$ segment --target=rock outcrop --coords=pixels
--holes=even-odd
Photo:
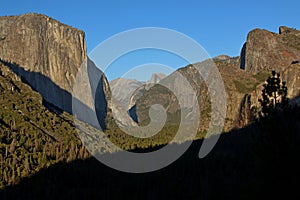
[[[213,59],[218,60],[226,60],[230,59],[230,56],[222,54],[222,55],[217,56]]]
[[[13,71],[17,74],[33,88],[41,94],[43,99],[65,111],[72,113],[72,90],[77,72],[81,65],[85,63],[89,64],[89,70],[103,77],[103,73],[87,58],[85,36],[84,32],[61,23],[47,16],[38,14],[26,14],[19,16],[0,17],[0,56],[1,60],[7,62]],[[105,102],[106,96],[97,99],[101,102]],[[105,77],[102,85],[109,85]]]
[[[129,108],[129,104],[130,98],[134,91],[143,85],[143,82],[137,81],[137,80],[121,78],[117,78],[117,79],[111,81],[110,84],[112,92],[112,112],[114,116],[113,117],[118,125],[121,126],[136,126],[136,122],[129,116],[128,112]]]
[[[282,79],[287,82],[286,83],[288,88],[288,96],[289,98],[293,98],[300,95],[300,63],[296,63],[291,65],[282,73]]]
[[[270,71],[274,70],[281,74],[282,81],[287,82],[288,96],[291,100],[300,95],[300,63],[299,65],[300,57],[300,31],[282,25],[279,29],[279,34],[272,33],[266,30],[256,29],[252,31],[248,34],[247,41],[244,45],[241,52],[241,60],[240,67],[248,72],[254,73],[259,77],[261,72],[269,72],[269,76],[271,75]],[[258,100],[260,100],[264,82],[267,77],[263,81],[254,88],[254,90],[245,94],[244,98],[240,105],[240,109],[236,124],[238,127],[242,127],[248,124],[253,117],[257,117],[257,113],[256,109],[261,106]]]
[[[145,83],[150,84],[155,84],[159,83],[162,79],[166,77],[166,75],[162,73],[153,73],[150,79],[151,80],[149,80]]]
[[[183,80],[187,80],[194,90],[197,97],[200,111],[199,132],[203,132],[207,130],[210,122],[211,110],[210,94],[208,92],[208,88],[196,68],[200,68],[207,63],[209,64],[213,61],[218,68],[223,78],[225,88],[227,95],[227,118],[224,130],[229,130],[234,126],[234,122],[239,114],[239,106],[245,94],[238,90],[234,80],[243,83],[247,80],[248,82],[244,84],[252,88],[247,89],[251,92],[253,86],[259,81],[250,74],[239,68],[239,58],[232,58],[220,59],[216,58],[213,60],[209,60],[205,62],[197,63],[185,67],[178,70],[165,78],[161,81],[172,87],[177,94],[179,94],[178,98],[182,98],[186,100],[179,107],[177,99],[174,94],[166,89],[159,86],[159,85],[152,87],[149,91],[145,91],[141,96],[132,102],[137,102],[131,106],[135,106],[138,119],[140,123],[147,122],[149,121],[148,116],[148,110],[151,105],[156,104],[164,105],[167,111],[170,123],[179,123],[176,120],[176,115],[178,115],[181,110],[187,116],[189,112],[188,108],[196,102],[194,100],[191,93],[190,95],[186,90],[186,84]],[[176,72],[182,75],[183,79],[175,75]]]
[[[140,81],[131,79],[119,78],[116,79],[111,81],[110,84],[112,91],[112,98],[119,102],[120,106],[124,107],[126,109],[130,108],[129,107],[129,101],[132,94],[135,90],[141,87],[144,83]]]
[[[46,16],[37,14],[27,14],[19,16],[0,17],[0,36],[2,39],[0,42],[0,58],[8,62],[17,64],[27,71],[39,73],[48,77],[55,83],[65,90],[71,92],[73,83],[77,70],[86,58],[86,49],[85,36],[84,32],[68,26]],[[31,84],[38,90],[42,89],[43,85],[38,82],[35,77],[31,77],[32,79]]]
[[[259,101],[262,97],[261,96],[263,88],[263,84],[265,84],[265,82],[260,83],[262,84],[257,85],[253,91],[247,94],[245,94],[245,96],[240,106],[239,116],[237,122],[237,127],[243,127],[253,120],[253,119],[258,117],[257,109],[261,106]],[[287,97],[292,100],[291,104],[297,103],[298,104],[299,103],[300,87],[300,63],[295,63],[297,64],[291,64],[287,69],[280,73],[281,80],[286,82],[286,85],[288,89],[288,92]]]
[[[134,109],[131,107],[135,105],[135,99],[138,99],[141,95],[155,84],[162,80],[166,76],[161,73],[153,73],[150,80],[143,82],[137,80],[121,78],[118,78],[110,82],[110,84],[112,91],[112,110],[114,114],[114,118],[119,125],[124,126],[136,126],[137,118],[135,114]]]
[[[292,63],[300,60],[300,31],[286,27],[280,27],[279,30],[280,34],[273,33],[266,30],[256,29],[250,32],[247,37],[247,40],[242,49],[241,54],[241,62],[240,67],[245,70],[252,73],[257,73],[261,71],[269,71],[274,70],[279,71],[283,71]]]

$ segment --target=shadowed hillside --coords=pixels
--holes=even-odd
[[[276,113],[270,117],[241,129],[222,134],[216,146],[208,156],[203,159],[197,157],[202,140],[195,141],[186,153],[174,163],[167,167],[155,172],[142,174],[130,174],[116,171],[105,166],[92,158],[74,161],[70,163],[60,162],[44,170],[40,171],[32,177],[23,179],[19,185],[8,187],[1,192],[2,199],[97,199],[195,199],[255,199],[280,197],[284,198],[299,197],[298,188],[298,179],[300,175],[299,165],[300,141],[300,111],[299,107],[295,107]]]
[[[20,77],[13,72],[2,60],[0,63],[0,122],[0,170],[0,188],[18,183],[21,178],[30,176],[40,170],[60,161],[64,161],[68,162],[78,158],[88,157],[88,153],[82,145],[78,137],[73,121],[73,117],[67,113],[63,112],[52,105],[44,101],[40,94],[32,90],[30,86],[22,82]]]

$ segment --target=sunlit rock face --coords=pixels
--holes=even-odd
[[[244,45],[241,52],[241,63],[240,67],[248,72],[257,73],[263,70],[267,70],[269,71],[274,70],[279,71],[283,71],[292,63],[300,60],[300,31],[291,28],[285,27],[280,27],[279,30],[280,34],[273,33],[266,30],[258,29],[253,30],[248,34],[246,43]]]
[[[109,84],[104,75],[87,56],[86,49],[85,33],[82,31],[64,24],[44,15],[36,14],[24,14],[26,15],[4,17],[0,17],[0,59],[10,64],[11,69],[33,88],[41,94],[44,100],[67,112],[72,113],[72,92],[75,79],[77,73],[82,64],[87,64],[89,74],[90,82],[93,80],[91,76],[101,76],[101,82],[97,94],[103,96],[97,97],[96,107],[101,108],[99,112],[106,112],[107,108],[107,100],[110,94]],[[95,100],[90,98],[89,103]],[[106,116],[105,113],[98,116]]]

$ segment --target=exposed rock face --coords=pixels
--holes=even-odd
[[[227,118],[225,126],[225,130],[228,130],[232,128],[236,119],[239,114],[239,106],[245,94],[237,90],[234,81],[237,80],[243,83],[247,80],[253,84],[258,82],[251,74],[239,69],[239,58],[231,58],[221,59],[215,58],[214,61],[220,72],[223,78],[225,88],[227,95]],[[135,106],[139,122],[143,123],[144,121],[148,122],[148,107],[154,104],[160,104],[165,106],[171,123],[173,122],[178,123],[175,119],[178,114],[180,109],[188,115],[188,110],[184,109],[194,104],[196,102],[191,98],[183,98],[187,100],[183,104],[179,106],[175,96],[171,93],[158,86],[154,86],[149,91],[145,91],[136,102]],[[210,96],[208,92],[208,88],[195,67],[199,68],[207,63],[203,62],[201,63],[197,63],[177,70],[177,73],[179,73],[187,80],[194,90],[198,99],[198,102],[201,114],[200,113],[199,130],[201,132],[207,130],[210,121],[211,107]],[[186,92],[185,84],[181,78],[173,73],[160,81],[172,85],[171,87],[179,94],[186,97],[193,95]],[[247,83],[245,84],[252,85]]]
[[[257,100],[257,103],[255,100],[255,105],[253,105],[252,99],[252,95],[250,94],[245,94],[245,95],[241,102],[237,120],[236,119],[235,127],[237,128],[241,128],[247,125],[256,118],[254,112],[256,111],[253,110],[258,102],[258,95],[257,96],[255,92],[255,95],[253,96],[257,97],[254,99]]]
[[[143,85],[143,82],[137,81],[137,80],[121,78],[118,78],[110,82],[110,84],[112,91],[113,99],[117,100],[120,104],[120,106],[125,107],[123,108],[128,109],[129,101],[131,96],[134,91]]]
[[[87,63],[89,69],[94,75],[103,76],[103,73],[87,58],[86,49],[85,35],[83,31],[70,27],[46,16],[38,14],[27,14],[19,16],[0,17],[0,59],[10,64],[11,69],[25,81],[29,83],[32,87],[42,95],[43,99],[72,114],[72,90],[77,72],[83,63]],[[104,91],[102,98],[98,98],[100,104],[106,108],[106,93],[105,88],[109,88],[106,78],[104,76],[101,89],[99,90]]]
[[[249,72],[256,74],[260,72],[274,70],[280,73],[283,81],[286,81],[288,89],[288,98],[293,99],[300,94],[300,82],[300,67],[299,63],[300,59],[300,31],[283,26],[279,27],[279,34],[272,33],[266,30],[256,29],[252,31],[248,34],[247,41],[244,45],[241,52],[241,62],[240,67]],[[248,124],[252,117],[257,117],[256,114],[255,108],[260,107],[259,98],[260,100],[264,82],[263,81],[258,85],[257,85],[253,91],[246,94],[242,102],[241,102],[239,115],[237,121],[237,126],[242,127]]]
[[[217,56],[213,59],[218,60],[225,60],[230,59],[230,56],[226,55],[221,55]]]
[[[166,77],[166,75],[161,73],[154,73],[153,75],[152,73],[151,79],[147,81],[147,84],[155,84],[159,83],[162,79]]]
[[[258,117],[257,114],[256,108],[258,108],[261,106],[259,101],[262,97],[261,96],[264,82],[263,82],[257,86],[254,91],[250,92],[250,93],[245,95],[244,99],[241,103],[239,115],[239,117],[237,121],[238,122],[237,126],[242,127],[248,124],[253,118]],[[292,104],[297,103],[299,103],[300,87],[300,64],[296,63],[291,65],[284,71],[280,73],[281,75],[281,80],[286,82],[286,85],[288,89],[288,98],[296,102],[291,102]]]
[[[143,85],[143,82],[142,82],[135,80],[122,78],[118,78],[110,82],[110,84],[112,91],[112,111],[114,114],[114,118],[118,124],[118,125],[123,126],[123,125],[128,126],[134,126],[137,124],[130,117],[128,113],[129,108],[129,104],[130,98],[134,91]]]
[[[48,77],[63,89],[70,92],[72,88],[72,84],[74,80],[77,70],[86,58],[86,48],[84,32],[63,24],[46,16],[37,14],[28,14],[20,16],[4,17],[0,17],[0,37],[3,38],[0,42],[0,57],[3,60],[20,65],[25,71],[37,72]],[[30,81],[37,90],[44,86],[38,84],[38,81]]]
[[[300,63],[296,63],[291,65],[282,73],[282,79],[287,82],[286,83],[288,88],[288,96],[289,98],[293,98],[300,95]]]
[[[242,49],[241,54],[241,63],[240,67],[245,70],[249,72],[256,73],[262,71],[269,71],[273,70],[280,71],[284,71],[292,62],[300,60],[300,32],[294,29],[289,28],[285,27],[280,27],[280,34],[273,33],[266,30],[256,29],[252,31],[248,34],[247,40]]]
[[[118,78],[110,82],[112,90],[112,99],[113,103],[112,106],[112,110],[115,115],[114,117],[119,125],[125,125],[136,126],[137,118],[135,115],[134,108],[131,107],[135,105],[135,100],[137,99],[146,91],[152,86],[157,83],[165,77],[165,75],[161,73],[155,73],[151,75],[151,79],[146,82],[147,83],[131,79]]]
[[[122,78],[118,78],[110,82],[111,90],[112,88],[113,99],[115,99],[119,105],[123,107],[127,110],[130,109],[132,104],[132,100],[134,97],[136,95],[144,92],[144,90],[149,88],[155,84],[159,83],[162,79],[166,77],[167,76],[161,73],[155,73],[151,75],[151,79],[145,82],[138,81],[138,80]]]
[[[146,92],[152,87],[156,84],[157,84],[166,77],[166,75],[161,73],[155,73],[151,76],[150,80],[146,81],[146,84],[141,85],[140,87],[136,89],[132,95],[130,96],[128,108],[131,109],[135,104],[138,99]]]

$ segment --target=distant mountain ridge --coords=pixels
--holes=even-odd
[[[154,84],[160,83],[158,82],[167,76],[161,73],[153,73],[150,79],[145,82],[139,81],[134,79],[118,78],[111,81],[110,84],[111,89],[112,93],[112,110],[115,114],[116,119],[119,124],[128,125],[136,125],[135,119],[131,119],[129,110],[135,102],[133,102],[137,95],[141,96],[140,95]]]
[[[279,28],[280,35],[264,30],[256,29],[248,33],[247,40],[242,49],[240,57],[231,58],[225,55],[218,56],[212,60],[218,68],[224,81],[227,97],[227,115],[225,125],[225,130],[229,130],[235,127],[243,127],[249,123],[249,114],[254,107],[259,107],[258,98],[260,98],[262,85],[269,75],[272,69],[282,74],[283,80],[287,82],[287,87],[290,88],[288,96],[293,98],[300,93],[300,70],[299,66],[300,54],[300,31],[283,26]],[[199,123],[199,131],[205,131],[208,126],[210,112],[209,109],[210,102],[206,87],[200,75],[196,75],[195,67],[201,67],[205,62],[195,63],[186,67],[177,70],[188,80],[193,87],[195,91],[199,92],[198,97],[198,101],[202,112],[202,116]],[[157,89],[153,88],[150,92],[146,93],[138,100],[132,106],[136,107],[137,118],[142,122],[144,121],[148,122],[149,118],[147,113],[150,106],[156,102],[168,102],[172,101],[167,93],[157,95],[155,91],[159,89],[157,86]],[[168,112],[175,114],[179,108],[172,107],[168,107]],[[163,80],[172,80],[172,74]],[[180,87],[178,87],[179,93],[184,93],[184,90],[180,91]]]
[[[155,84],[159,83],[162,79],[166,77],[166,75],[162,73],[153,73],[150,79],[151,80],[149,80],[145,83],[150,84]]]

